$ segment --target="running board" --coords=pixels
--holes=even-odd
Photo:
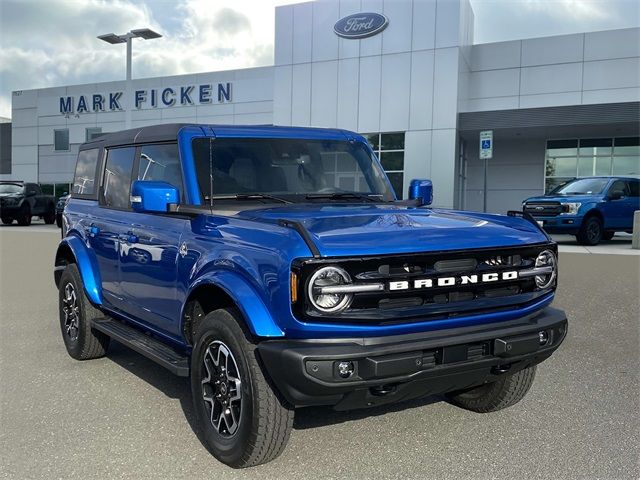
[[[108,318],[95,319],[92,324],[93,328],[105,334],[160,365],[167,369],[177,376],[184,377],[189,377],[189,358],[179,353],[164,343],[136,329],[121,322]]]

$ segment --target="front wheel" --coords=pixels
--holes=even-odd
[[[1,220],[4,225],[8,225],[12,224],[13,220],[13,218],[9,217],[1,217]]]
[[[448,395],[451,402],[456,405],[469,410],[480,413],[485,413],[497,411],[511,406],[519,402],[528,392],[535,378],[536,366],[532,366],[512,374],[503,376],[499,380],[459,392],[455,392]]]
[[[20,210],[19,216],[17,218],[18,224],[21,226],[29,226],[31,223],[32,218],[31,209],[28,203],[24,203]]]
[[[595,216],[590,216],[584,220],[576,237],[579,244],[583,245],[592,246],[597,245],[602,240],[603,234],[603,225],[599,218]]]
[[[244,468],[268,462],[279,456],[286,446],[292,428],[294,412],[277,394],[264,376],[256,351],[256,347],[243,325],[240,313],[234,309],[219,309],[208,314],[197,327],[191,361],[191,383],[194,406],[198,422],[201,427],[205,445],[218,460],[234,468]]]

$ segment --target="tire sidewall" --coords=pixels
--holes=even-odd
[[[191,360],[191,384],[194,407],[205,444],[216,458],[227,464],[233,464],[240,461],[247,447],[255,420],[253,413],[255,409],[254,385],[245,351],[242,347],[241,341],[236,337],[243,332],[239,327],[235,328],[230,327],[229,323],[235,321],[229,313],[223,310],[219,310],[210,313],[204,318],[198,328]],[[229,438],[224,438],[216,431],[211,423],[209,413],[202,398],[203,394],[201,382],[203,375],[203,360],[207,347],[215,340],[223,342],[231,351],[236,361],[241,377],[242,405],[239,427],[235,435]]]
[[[585,224],[585,237],[587,241],[590,245],[597,245],[602,240],[603,232],[602,223],[597,217],[593,216],[588,218]],[[592,225],[597,225],[599,233],[598,237],[596,239],[592,239],[589,235],[589,231]]]

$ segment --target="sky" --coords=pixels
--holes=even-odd
[[[300,2],[293,0],[0,0],[0,117],[11,117],[11,91],[124,79],[125,71],[125,45],[109,45],[96,39],[96,35],[106,33],[122,34],[132,29],[147,27],[162,33],[164,38],[149,41],[134,39],[133,78],[161,76],[271,65],[273,61],[274,6]],[[470,0],[475,14],[475,43],[482,43],[563,34],[640,26],[640,0]]]

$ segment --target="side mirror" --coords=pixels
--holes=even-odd
[[[420,205],[430,205],[433,200],[433,188],[431,180],[421,179],[414,179],[410,181],[409,192],[409,198],[412,199],[418,200]]]
[[[611,191],[608,196],[608,199],[611,200],[616,200],[620,199],[624,197],[624,192],[619,190],[614,190],[616,191]]]
[[[180,196],[178,189],[169,183],[160,181],[151,181],[137,180],[133,182],[131,192],[131,202],[133,210],[139,212],[158,212],[167,213],[169,204],[178,204]]]

